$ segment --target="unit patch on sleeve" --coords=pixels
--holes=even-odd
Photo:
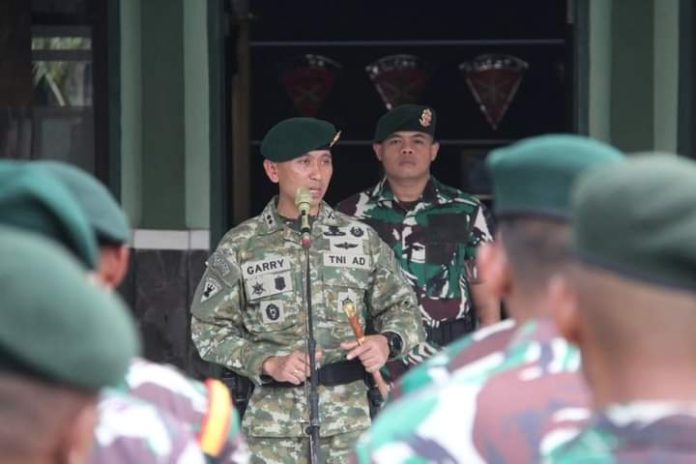
[[[222,288],[221,284],[215,279],[211,277],[206,277],[202,294],[200,300],[200,304],[206,301],[219,292]]]

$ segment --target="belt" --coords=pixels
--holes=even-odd
[[[441,346],[444,346],[463,335],[474,330],[474,326],[473,319],[469,316],[462,318],[453,320],[441,321],[437,327],[425,327],[426,335],[428,341],[432,341]]]
[[[317,372],[319,384],[325,386],[334,386],[346,384],[365,379],[366,373],[362,364],[358,359],[348,361],[341,361],[320,367]],[[263,383],[263,387],[287,388],[302,387],[304,383],[297,385],[287,382],[278,382],[273,380],[269,382]]]

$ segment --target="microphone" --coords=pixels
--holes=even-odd
[[[308,248],[311,244],[311,228],[309,222],[309,215],[312,197],[308,190],[301,186],[297,191],[295,197],[295,204],[300,213],[300,231],[302,235],[302,243],[303,247]]]

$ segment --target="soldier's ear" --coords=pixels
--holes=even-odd
[[[375,154],[378,161],[382,162],[382,156],[383,148],[382,144],[378,143],[374,143],[372,146]]]
[[[556,275],[551,278],[547,290],[549,303],[553,320],[562,336],[571,343],[578,345],[581,343],[580,329],[581,323],[579,312],[578,295],[567,276],[561,275]]]
[[[271,161],[267,159],[263,161],[263,166],[267,176],[271,182],[275,183],[279,183],[279,178],[278,167],[277,163]]]
[[[98,418],[96,405],[90,404],[82,408],[75,416],[64,430],[64,435],[60,444],[61,448],[57,451],[59,462],[72,463],[77,463],[86,462],[93,444],[94,431]]]
[[[480,275],[481,282],[487,286],[492,296],[500,300],[504,298],[509,294],[511,286],[510,269],[505,254],[498,243],[494,242],[488,242],[480,245],[477,254],[477,269]]]

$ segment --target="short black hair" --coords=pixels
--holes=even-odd
[[[570,256],[571,228],[567,221],[550,218],[521,216],[505,216],[498,220],[498,235],[506,254],[516,281],[527,291],[541,291],[546,285],[551,276],[562,268],[567,262]]]

